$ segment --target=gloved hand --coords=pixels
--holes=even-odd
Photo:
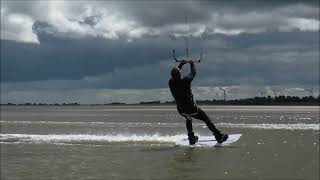
[[[188,63],[189,62],[185,60],[181,60],[181,63],[184,64]]]

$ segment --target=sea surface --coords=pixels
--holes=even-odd
[[[137,179],[141,180],[158,179],[181,179],[185,180],[198,179],[299,179],[319,179],[319,106],[200,106],[222,132],[233,134],[242,134],[240,140],[228,146],[220,147],[184,147],[175,145],[175,140],[186,137],[185,120],[177,112],[175,106],[162,106],[123,105],[121,106],[1,106],[1,132],[0,136],[1,146],[1,180],[12,179],[37,179],[41,180],[52,179],[108,179],[112,180],[123,179]],[[195,132],[199,136],[212,134],[201,120],[193,119],[193,127]]]

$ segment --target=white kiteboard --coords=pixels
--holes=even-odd
[[[212,136],[199,136],[199,138],[198,142],[194,145],[191,146],[195,146],[206,147],[220,146],[224,146],[229,145],[232,143],[234,143],[239,140],[242,134],[230,134],[227,136],[229,136],[227,140],[222,143],[218,143],[215,138],[215,137],[211,135]],[[184,138],[182,139],[177,139],[176,141],[176,145],[183,146],[190,146],[188,138]]]

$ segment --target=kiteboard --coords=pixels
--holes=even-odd
[[[183,146],[192,146],[207,147],[222,146],[226,146],[236,142],[239,140],[242,134],[229,134],[229,136],[227,140],[222,143],[218,143],[215,138],[215,137],[211,135],[212,136],[199,136],[199,138],[198,142],[194,145],[190,145],[189,142],[188,138],[178,139],[176,141],[176,145]]]

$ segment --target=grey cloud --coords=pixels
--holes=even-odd
[[[281,31],[288,32],[297,30],[306,31],[319,31],[319,10],[317,1],[310,1],[306,2],[302,1],[277,1],[257,3],[254,1],[238,1],[231,3],[227,3],[223,1],[186,1],[155,1],[151,2],[141,1],[127,1],[113,2],[109,1],[105,2],[97,1],[90,2],[84,1],[54,1],[10,2],[4,1],[2,11],[5,9],[9,16],[2,16],[2,22],[9,22],[4,24],[7,28],[1,29],[3,36],[0,38],[21,41],[23,40],[20,35],[23,29],[29,29],[29,37],[35,36],[31,32],[31,26],[21,26],[17,28],[12,26],[13,21],[7,21],[11,14],[19,14],[30,19],[24,18],[25,23],[19,23],[24,24],[40,22],[44,22],[49,25],[45,30],[55,35],[76,38],[91,36],[109,39],[117,39],[122,36],[130,41],[133,39],[156,35],[184,35],[185,20],[185,16],[188,15],[190,29],[190,33],[196,36],[200,36],[204,33],[221,33],[231,35],[242,33],[260,33],[268,31]],[[9,32],[15,29],[19,30],[15,36],[9,37]],[[23,41],[36,42],[35,37]]]
[[[180,1],[177,3],[168,3],[166,0],[166,3],[157,4],[156,8],[151,8],[155,3],[147,3],[146,8],[138,8],[139,4],[123,7],[127,10],[125,12],[137,18],[135,19],[145,26],[152,27],[156,27],[168,33],[175,33],[171,31],[167,32],[163,27],[176,24],[184,25],[186,14],[188,17],[191,35],[204,26],[211,33],[223,33],[233,35],[231,34],[246,33],[259,33],[269,31],[293,31],[297,29],[302,30],[309,30],[314,31],[318,30],[319,18],[319,9],[316,1],[305,2],[303,1],[273,1],[269,2],[265,1],[257,3],[256,1],[236,1],[231,3],[223,1],[188,1],[187,6],[185,1]],[[310,27],[302,27],[307,25]],[[148,14],[147,18],[144,16]],[[298,23],[304,23],[302,25]]]

